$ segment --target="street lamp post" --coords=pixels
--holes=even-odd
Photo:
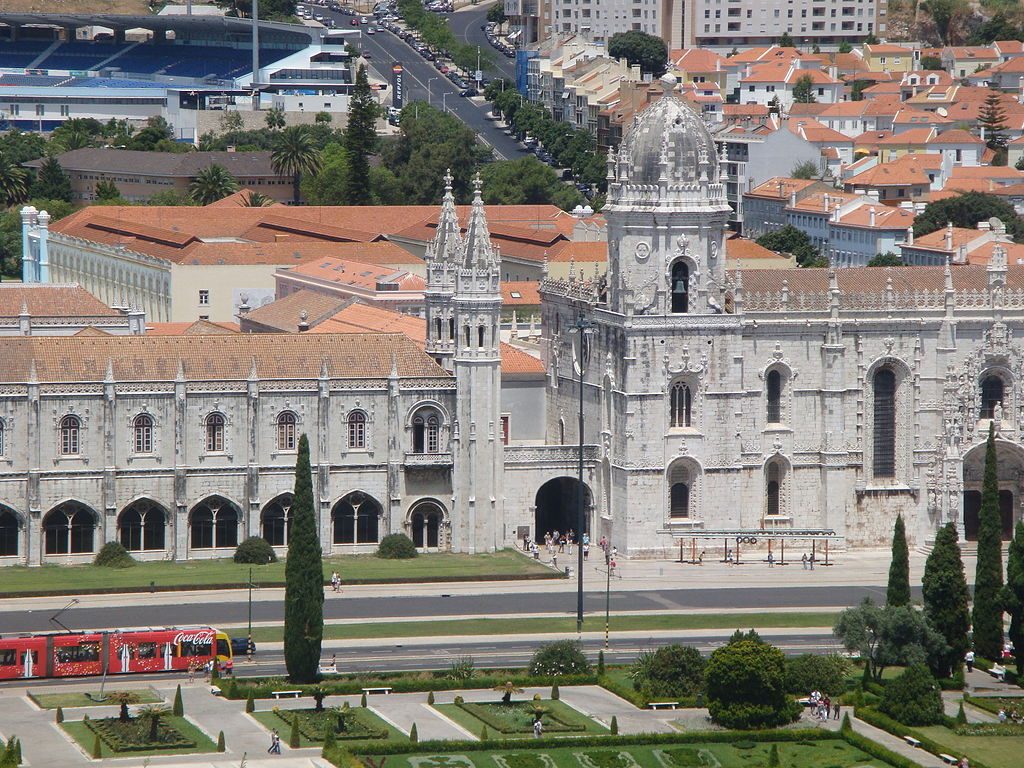
[[[446,98],[448,94],[449,93],[445,92],[442,95],[442,111],[444,114],[447,110],[446,105]]]
[[[252,579],[252,567],[249,568],[248,587],[248,627],[247,638],[251,639],[252,631],[252,588],[253,584]]]
[[[428,79],[427,85],[428,97],[428,105],[432,104],[431,103],[431,84],[433,81],[438,79],[438,77],[432,77]]]
[[[578,446],[578,481],[577,538],[578,552],[577,569],[578,573],[577,598],[577,634],[582,633],[584,611],[583,540],[586,523],[584,484],[584,421],[583,402],[586,337],[592,330],[592,325],[586,318],[581,307],[574,327],[570,329],[572,333],[579,335],[580,343],[578,361],[579,383]]]

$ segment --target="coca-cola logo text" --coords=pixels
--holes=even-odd
[[[175,644],[187,643],[198,644],[205,644],[212,643],[213,639],[213,634],[208,632],[201,632],[191,633],[179,632],[174,639]]]

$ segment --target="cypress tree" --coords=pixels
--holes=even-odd
[[[289,678],[294,683],[311,683],[316,681],[323,637],[323,603],[324,597],[322,555],[313,505],[312,477],[308,438],[304,433],[300,438],[296,467],[292,522],[286,568],[284,651]]]
[[[177,686],[172,709],[172,715],[180,717],[184,715],[182,695],[181,687],[179,683]]]
[[[910,605],[909,560],[909,552],[902,515],[898,515],[894,528],[892,543],[891,563],[889,573],[886,603],[890,606],[899,606]]]
[[[557,683],[554,683],[552,687],[551,696],[551,700],[559,700],[560,696],[559,688]]]
[[[958,725],[966,725],[968,722],[964,708],[963,702],[961,701],[956,715],[955,720]]]
[[[604,651],[600,650],[598,655],[597,672],[599,677],[605,675],[605,662]]]
[[[217,753],[222,753],[226,751],[225,736],[223,730],[221,730],[218,735],[217,748]]]
[[[418,732],[416,723],[414,722],[410,730],[409,734],[409,738],[411,743],[418,743]]]
[[[250,687],[246,701],[245,712],[250,713],[255,712],[254,690]]]
[[[343,143],[348,155],[348,172],[345,185],[348,205],[369,205],[371,201],[369,156],[375,152],[377,143],[376,122],[379,115],[379,108],[369,84],[365,65],[361,65],[358,70],[349,100],[349,115]]]
[[[435,696],[433,691],[432,690],[428,692],[427,703],[432,706],[435,702]]]
[[[938,530],[933,548],[926,561],[922,584],[925,617],[932,628],[943,636],[949,650],[935,660],[938,668],[933,670],[939,677],[947,677],[955,672],[969,647],[968,634],[970,628],[969,595],[955,523],[949,523]]]
[[[64,714],[61,706],[58,706],[56,712],[56,722],[61,724],[64,720]]]
[[[102,746],[99,734],[94,734],[94,740],[92,750],[92,757],[95,759],[102,759]]]
[[[487,741],[489,738],[489,732],[487,726],[484,724],[481,730],[480,741]]]
[[[974,648],[979,655],[990,660],[999,660],[1003,642],[1002,612],[1000,604],[1002,585],[1001,519],[999,505],[997,458],[994,431],[994,426],[990,425],[986,451],[985,465],[977,544],[977,559],[972,620]]]
[[[617,717],[613,715],[610,724],[610,731],[611,735],[618,735],[619,728],[618,727]]]
[[[301,735],[299,725],[299,718],[297,714],[292,717],[291,729],[289,736],[289,747],[294,749],[299,748]]]
[[[1010,616],[1009,639],[1013,644],[1016,663],[1019,675],[1024,669],[1024,521],[1018,521],[1013,538],[1009,546],[1003,604]]]

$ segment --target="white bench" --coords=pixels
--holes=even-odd
[[[913,747],[917,748],[921,746],[921,742],[917,739],[906,734],[903,738],[907,744]]]
[[[677,709],[680,703],[673,701],[667,701],[665,702],[649,702],[648,707],[654,710],[662,708],[669,708],[673,710]]]
[[[367,688],[363,688],[362,692],[367,695],[380,694],[384,694],[386,695],[391,694],[393,689],[390,687],[371,687]]]
[[[950,765],[955,765],[959,763],[959,760],[955,757],[944,753],[940,753],[939,757],[946,763]]]
[[[1006,668],[997,663],[992,665],[992,666],[987,672],[1001,682],[1005,682]]]
[[[302,694],[302,690],[282,690],[278,691],[272,691],[272,695],[275,699],[279,699],[283,697],[290,697],[299,698]]]
[[[338,673],[336,665],[320,665],[318,668],[318,673],[322,675],[325,674],[336,674]]]

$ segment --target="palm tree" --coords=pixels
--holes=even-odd
[[[27,172],[11,161],[5,153],[0,152],[0,198],[6,206],[14,205],[25,201],[28,195]]]
[[[137,694],[127,691],[116,691],[107,695],[107,700],[120,706],[119,717],[119,721],[123,723],[129,722],[130,718],[128,707],[129,704],[134,704],[138,702],[139,698]]]
[[[217,164],[212,164],[200,171],[190,185],[190,195],[198,204],[205,205],[221,199],[238,190],[239,186],[237,180],[223,167]]]
[[[513,694],[522,693],[524,689],[517,687],[513,682],[509,681],[505,683],[495,686],[492,690],[503,692],[502,703],[507,704],[511,703],[511,698]]]
[[[292,176],[294,188],[293,203],[299,204],[301,178],[303,174],[316,174],[321,166],[321,155],[308,128],[304,126],[293,126],[281,132],[272,153],[271,159],[274,170],[280,176]]]
[[[170,709],[161,705],[151,705],[143,708],[138,712],[137,716],[141,719],[147,720],[149,724],[148,742],[156,742],[158,738],[158,731],[160,720],[164,717],[170,714]]]
[[[261,192],[255,191],[249,191],[243,194],[238,204],[243,207],[268,207],[275,204],[275,200]]]

